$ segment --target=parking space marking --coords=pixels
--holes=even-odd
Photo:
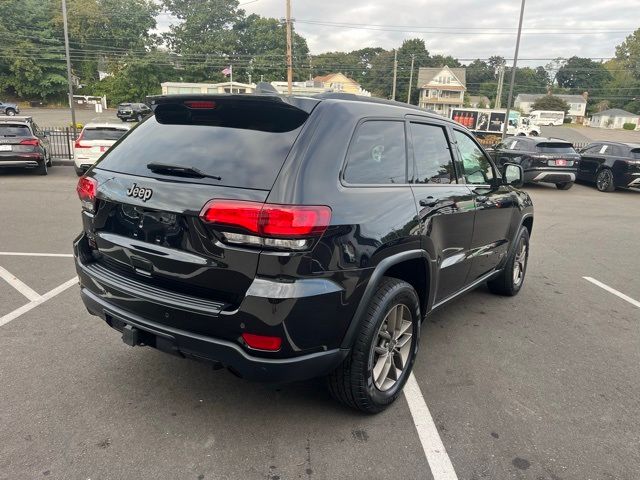
[[[0,318],[0,327],[5,325],[25,313],[61,293],[70,287],[78,283],[78,278],[75,277],[53,289],[36,299],[1,317]]]
[[[67,254],[45,253],[39,253],[17,252],[0,252],[0,256],[22,256],[45,257],[59,257],[70,258],[74,256],[71,254]]]
[[[41,297],[39,294],[0,265],[0,278],[4,279],[6,282],[23,295],[30,301],[34,301]]]
[[[435,424],[413,373],[411,373],[404,388],[404,392],[414,423],[434,480],[457,480],[458,478],[450,459],[443,444]]]
[[[586,277],[585,275],[584,279],[622,299],[635,306],[640,308],[640,302],[626,295],[591,277]]]

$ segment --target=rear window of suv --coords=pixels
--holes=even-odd
[[[145,177],[264,190],[271,188],[308,115],[300,110],[273,101],[274,105],[258,105],[250,101],[238,102],[232,105],[220,101],[214,110],[188,110],[181,106],[159,105],[156,109],[156,114],[137,126],[98,162],[97,168]],[[151,163],[168,164],[194,168],[208,175],[221,177],[220,181],[208,178],[185,178],[152,171],[146,166]]]
[[[0,125],[0,136],[9,137],[28,137],[32,136],[31,130],[28,126],[24,125],[16,124],[17,125],[9,124]]]
[[[82,134],[82,140],[93,141],[100,140],[115,141],[121,138],[127,131],[126,129],[111,128],[105,127],[99,127],[95,128],[86,128]]]
[[[537,145],[537,151],[543,153],[576,153],[576,152],[571,144],[559,143],[542,143]]]

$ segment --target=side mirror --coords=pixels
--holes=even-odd
[[[523,168],[519,165],[511,163],[507,163],[503,165],[502,170],[503,182],[507,185],[512,186],[516,188],[521,188],[524,183],[524,175]]]

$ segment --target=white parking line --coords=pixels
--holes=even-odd
[[[40,296],[37,292],[32,289],[4,268],[0,266],[0,278],[4,279],[6,282],[31,301],[37,300]]]
[[[0,318],[0,327],[5,325],[18,317],[50,299],[61,293],[70,287],[78,283],[78,278],[75,277],[51,290],[38,298],[1,317]]]
[[[594,284],[618,297],[639,308],[640,308],[640,302],[626,295],[591,277],[582,277],[586,280]]]
[[[450,459],[443,444],[435,424],[413,373],[411,373],[404,388],[404,392],[414,423],[434,480],[457,480],[458,478]]]
[[[74,256],[71,254],[67,254],[45,253],[40,253],[18,252],[0,252],[0,256],[22,256],[45,257],[60,257],[69,258]]]

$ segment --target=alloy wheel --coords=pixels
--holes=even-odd
[[[514,286],[519,286],[522,282],[524,278],[526,268],[527,258],[527,245],[524,239],[521,238],[518,245],[514,261],[513,270],[513,282]]]
[[[372,372],[375,385],[380,391],[389,391],[401,378],[406,369],[410,359],[412,345],[413,327],[413,318],[408,308],[403,304],[397,304],[388,312],[379,329],[374,346],[373,368]]]
[[[603,169],[598,175],[597,180],[597,188],[601,191],[605,191],[610,188],[610,186],[613,180],[611,172],[607,169]]]

